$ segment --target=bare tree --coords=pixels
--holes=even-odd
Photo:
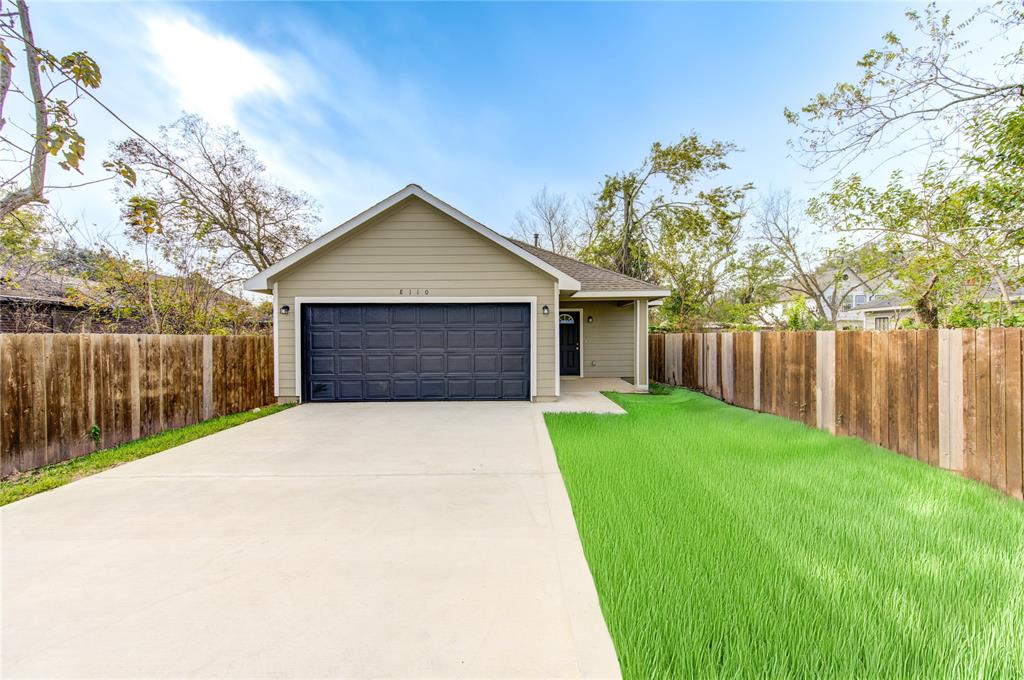
[[[1018,107],[1024,104],[1024,53],[1020,33],[1024,20],[1024,10],[1019,0],[1001,0],[975,10],[962,22],[954,21],[951,14],[930,3],[923,13],[909,9],[906,14],[913,37],[908,41],[893,32],[884,34],[880,48],[868,50],[856,65],[863,71],[856,82],[838,82],[831,92],[819,93],[798,111],[785,110],[787,120],[801,129],[801,135],[794,143],[810,167],[836,165],[840,170],[865,153],[895,149],[894,156],[918,148],[939,148],[962,131],[979,112]],[[994,29],[982,40],[972,39],[968,30],[987,21]],[[973,73],[968,60],[972,59],[996,66],[983,74]],[[910,143],[895,144],[899,139]],[[1005,48],[1002,54],[993,53]]]
[[[842,243],[839,247],[818,250],[805,246],[810,236],[810,227],[803,207],[793,201],[788,191],[767,195],[754,216],[758,239],[768,246],[771,254],[782,261],[790,275],[779,284],[780,291],[788,297],[803,296],[813,305],[814,313],[820,320],[834,323],[859,282],[849,280],[850,273],[869,288],[878,285],[888,273],[879,269],[875,263],[869,268],[862,266],[871,251]]]
[[[162,129],[158,142],[151,144],[134,136],[116,145],[112,160],[137,169],[139,194],[119,189],[125,219],[132,228],[130,234],[139,244],[155,247],[168,262],[175,263],[185,257],[194,258],[197,245],[206,261],[202,269],[217,277],[217,283],[235,282],[267,267],[311,240],[310,226],[318,219],[318,205],[309,195],[287,189],[268,179],[263,163],[235,130],[212,127],[197,116],[189,115]]]
[[[514,238],[530,243],[537,242],[540,246],[559,254],[574,257],[579,249],[580,227],[564,194],[549,193],[546,184],[540,191],[533,195],[526,210],[516,213],[513,231]]]

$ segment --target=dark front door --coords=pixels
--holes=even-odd
[[[580,375],[580,312],[570,311],[572,312],[561,312],[559,316],[559,341],[560,375]]]
[[[530,398],[530,306],[526,304],[409,304],[308,304],[302,306],[302,397],[309,401],[426,400],[524,400]]]

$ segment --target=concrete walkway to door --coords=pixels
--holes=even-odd
[[[2,672],[4,677],[470,677],[537,678],[616,677],[619,671],[542,417],[544,406],[524,403],[305,404],[2,508]],[[619,410],[598,394],[575,396],[545,408]]]

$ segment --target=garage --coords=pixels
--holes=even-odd
[[[302,400],[307,401],[470,400],[525,400],[530,398],[530,304],[521,303],[428,304],[424,303],[379,304],[375,303],[347,304],[302,304],[301,334]]]

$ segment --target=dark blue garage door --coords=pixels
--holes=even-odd
[[[302,346],[303,400],[310,401],[427,400],[525,400],[530,396],[530,308],[528,304],[310,304],[302,306]]]

